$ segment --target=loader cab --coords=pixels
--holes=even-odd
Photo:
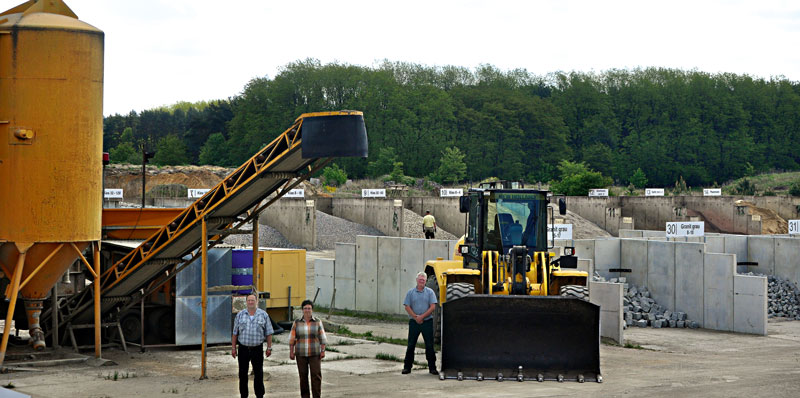
[[[548,199],[546,191],[518,189],[472,189],[461,199],[460,210],[468,214],[465,241],[466,249],[462,249],[466,268],[480,269],[481,255],[484,251],[494,251],[505,254],[514,246],[525,246],[531,256],[536,251],[545,251],[547,247],[547,232],[546,228]]]

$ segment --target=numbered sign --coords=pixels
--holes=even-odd
[[[690,222],[666,222],[666,238],[687,237],[700,237],[704,236],[704,222],[700,221],[694,221]]]
[[[304,189],[291,189],[283,196],[284,198],[303,199],[304,197]]]
[[[560,240],[569,240],[573,239],[572,224],[548,224],[548,241],[553,239]]]
[[[188,198],[199,198],[206,194],[210,189],[188,189]]]
[[[588,196],[591,197],[608,197],[609,195],[609,190],[607,189],[591,189]]]
[[[446,189],[442,188],[444,189],[440,189],[440,197],[458,197],[463,196],[463,189]]]
[[[123,197],[123,189],[104,189],[104,198],[107,199],[122,199]]]
[[[711,189],[703,189],[703,196],[721,196],[721,188],[713,188]]]
[[[647,188],[645,191],[645,196],[664,196],[666,191],[662,188]]]
[[[788,223],[788,230],[790,235],[800,235],[800,220],[789,220]]]
[[[362,189],[362,198],[385,198],[386,196],[386,190],[384,189]]]

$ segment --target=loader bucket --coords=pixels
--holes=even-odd
[[[600,306],[576,298],[487,295],[471,295],[443,303],[442,307],[441,378],[452,379],[491,379],[530,380],[555,380],[590,381],[602,381],[599,358],[600,332],[599,324]]]

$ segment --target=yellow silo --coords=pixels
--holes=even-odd
[[[11,301],[9,315],[13,312],[16,285],[25,302],[34,349],[44,348],[43,334],[38,322],[42,301],[69,266],[90,243],[99,241],[101,236],[102,192],[102,110],[104,33],[81,20],[60,0],[29,1],[0,14],[0,266],[11,282],[5,294]],[[0,364],[5,353],[8,325],[7,321],[0,359]]]

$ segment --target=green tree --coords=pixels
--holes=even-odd
[[[572,196],[587,196],[590,189],[603,188],[612,184],[611,178],[603,176],[602,174],[589,168],[582,162],[577,163],[564,160],[557,166],[560,172],[561,180],[549,182],[554,193]]]
[[[329,186],[339,186],[343,184],[347,181],[347,175],[346,171],[334,163],[330,166],[324,168],[322,172],[322,181],[324,185]]]
[[[379,150],[379,153],[375,161],[368,163],[368,174],[373,177],[378,177],[382,175],[389,174],[392,170],[397,159],[397,155],[395,149],[392,147],[384,147]]]
[[[467,166],[464,160],[465,154],[460,151],[459,148],[454,146],[455,147],[445,148],[442,152],[442,156],[440,160],[440,165],[436,173],[442,183],[455,183],[464,179],[466,175]]]
[[[647,182],[647,178],[645,174],[641,168],[637,168],[637,169],[630,178],[630,183],[635,187],[640,189],[645,188]]]
[[[160,166],[169,165],[183,165],[188,163],[188,157],[186,151],[186,144],[176,135],[170,134],[160,140],[157,146],[155,155],[153,159],[153,163]]]
[[[200,165],[212,165],[221,166],[226,165],[227,159],[227,143],[222,133],[216,133],[211,135],[201,149],[198,160]]]
[[[141,163],[141,154],[134,148],[132,143],[128,142],[122,142],[115,148],[111,149],[109,155],[111,163],[123,163],[136,164]]]

